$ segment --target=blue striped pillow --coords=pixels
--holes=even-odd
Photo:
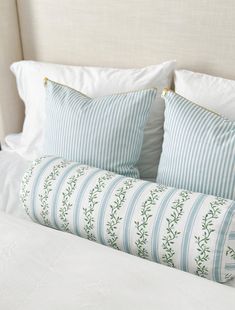
[[[149,115],[150,108],[156,97],[157,92],[156,89],[146,89],[133,92],[117,94],[96,98],[91,98],[71,88],[46,79],[46,119],[44,143],[44,154],[56,155],[84,164],[104,169],[124,175],[137,178],[139,177],[139,172],[135,165],[139,159],[143,140],[144,128]]]
[[[170,186],[218,196],[235,200],[235,122],[230,121],[219,115],[191,102],[185,98],[171,91],[166,91],[162,93],[165,100],[165,112],[164,135],[163,149],[158,170],[157,182]]]

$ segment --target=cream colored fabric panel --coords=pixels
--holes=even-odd
[[[1,46],[0,51],[0,141],[2,141],[4,136],[8,133],[20,131],[22,126],[23,114],[23,105],[18,97],[13,74],[10,72],[9,67],[12,62],[22,59],[22,55],[21,48],[18,25],[17,15],[16,4],[15,0],[0,0],[0,42]]]
[[[167,59],[177,59],[180,67],[222,76],[235,79],[235,0],[229,0],[124,0],[18,0],[24,54],[26,59],[34,59],[53,62],[71,64],[106,66],[129,67],[141,66],[160,62]]]

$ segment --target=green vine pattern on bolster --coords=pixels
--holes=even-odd
[[[234,276],[230,273],[226,273],[225,275],[225,279],[228,280],[232,279],[233,277]]]
[[[118,214],[118,212],[121,208],[126,200],[126,195],[129,189],[131,189],[133,186],[137,181],[136,179],[127,179],[123,184],[125,185],[121,187],[120,187],[115,194],[115,201],[110,206],[110,212],[109,216],[110,220],[107,222],[106,226],[106,230],[108,237],[108,238],[107,242],[109,246],[119,250],[117,243],[118,238],[117,233],[117,226],[120,222],[122,219]]]
[[[28,207],[27,202],[28,196],[30,192],[31,191],[27,190],[28,186],[34,170],[46,157],[42,157],[38,159],[34,160],[31,166],[25,173],[22,179],[20,194],[20,199],[23,206],[28,216],[30,216],[29,208]]]
[[[89,168],[88,166],[82,166],[77,169],[76,173],[69,178],[67,182],[67,186],[65,190],[62,194],[62,205],[59,209],[58,214],[59,212],[59,218],[61,219],[62,223],[61,228],[62,230],[67,232],[71,232],[69,228],[69,221],[67,217],[69,211],[73,205],[71,201],[70,200],[76,188],[77,183],[80,177],[84,175],[85,173]]]
[[[235,260],[235,250],[229,246],[228,245],[226,252],[226,256],[228,256],[232,259]],[[226,279],[228,280],[232,278],[234,276],[230,273],[227,273],[225,276]]]
[[[235,260],[235,250],[229,246],[228,245],[226,252],[226,256],[230,256],[230,258]]]
[[[58,177],[60,173],[60,170],[64,168],[70,164],[72,162],[62,160],[59,164],[53,166],[52,170],[48,176],[46,177],[43,185],[43,189],[42,194],[39,194],[39,200],[41,204],[41,210],[40,215],[43,221],[44,225],[51,226],[51,224],[49,218],[49,197],[51,190],[52,192],[53,185],[52,181],[56,180],[56,177]]]
[[[149,234],[148,233],[148,226],[149,220],[152,216],[151,211],[152,213],[152,208],[156,203],[159,198],[158,192],[159,193],[160,193],[166,190],[168,188],[163,185],[157,185],[156,188],[155,188],[150,191],[150,195],[148,197],[143,203],[140,210],[141,214],[141,220],[139,221],[135,221],[135,226],[137,230],[137,234],[138,238],[135,243],[136,246],[138,251],[137,254],[142,258],[146,259],[150,256],[146,247]]]
[[[104,176],[98,178],[98,180],[95,186],[90,191],[88,197],[88,207],[83,207],[84,215],[85,225],[84,229],[87,236],[87,239],[94,241],[96,241],[96,238],[93,232],[95,219],[94,214],[95,207],[98,203],[98,193],[102,192],[105,186],[107,181],[115,176],[116,175],[110,172],[106,172]]]
[[[208,243],[210,240],[211,235],[214,231],[214,225],[213,220],[214,220],[218,219],[219,215],[221,212],[221,206],[223,206],[226,202],[226,200],[222,198],[218,197],[217,196],[216,200],[210,203],[210,209],[202,219],[202,223],[201,227],[203,232],[202,236],[195,236],[195,240],[197,245],[197,249],[198,255],[195,259],[196,265],[196,275],[200,276],[205,278],[208,274],[208,268],[205,263],[209,260],[210,247],[209,249]]]
[[[176,240],[180,234],[181,232],[176,229],[176,226],[179,222],[184,212],[183,208],[186,201],[190,199],[190,196],[191,192],[187,191],[183,191],[179,194],[179,198],[177,199],[173,202],[171,207],[172,211],[169,218],[166,218],[167,223],[166,234],[162,239],[163,243],[162,242],[162,247],[165,252],[162,256],[162,261],[167,265],[174,268],[175,267],[174,260],[175,250],[174,252],[173,246]]]

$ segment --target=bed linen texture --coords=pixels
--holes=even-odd
[[[232,121],[235,121],[235,80],[230,80],[219,77],[213,76],[206,74],[184,70],[176,70],[175,73],[174,86],[175,84],[175,92],[193,102],[199,105],[217,113]]]
[[[101,310],[130,309],[151,309],[210,310],[233,309],[235,289],[170,268],[138,258],[63,232],[58,231],[16,218],[0,212],[0,264],[1,268],[0,287],[0,309],[9,310],[42,310],[61,310],[66,308],[71,310],[90,309]]]
[[[10,214],[23,219],[29,220],[24,210],[20,206],[19,193],[20,185],[20,181],[25,171],[31,163],[24,159],[15,152],[7,151],[0,151],[0,211]]]

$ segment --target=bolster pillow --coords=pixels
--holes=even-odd
[[[56,157],[46,156],[35,160],[23,176],[20,194],[22,204],[30,218],[38,223],[77,235],[134,255],[186,271],[219,282],[224,282],[232,277],[231,271],[226,268],[227,260],[231,258],[228,246],[229,236],[235,229],[235,201],[173,188],[158,184],[126,177],[107,171],[72,162]]]

